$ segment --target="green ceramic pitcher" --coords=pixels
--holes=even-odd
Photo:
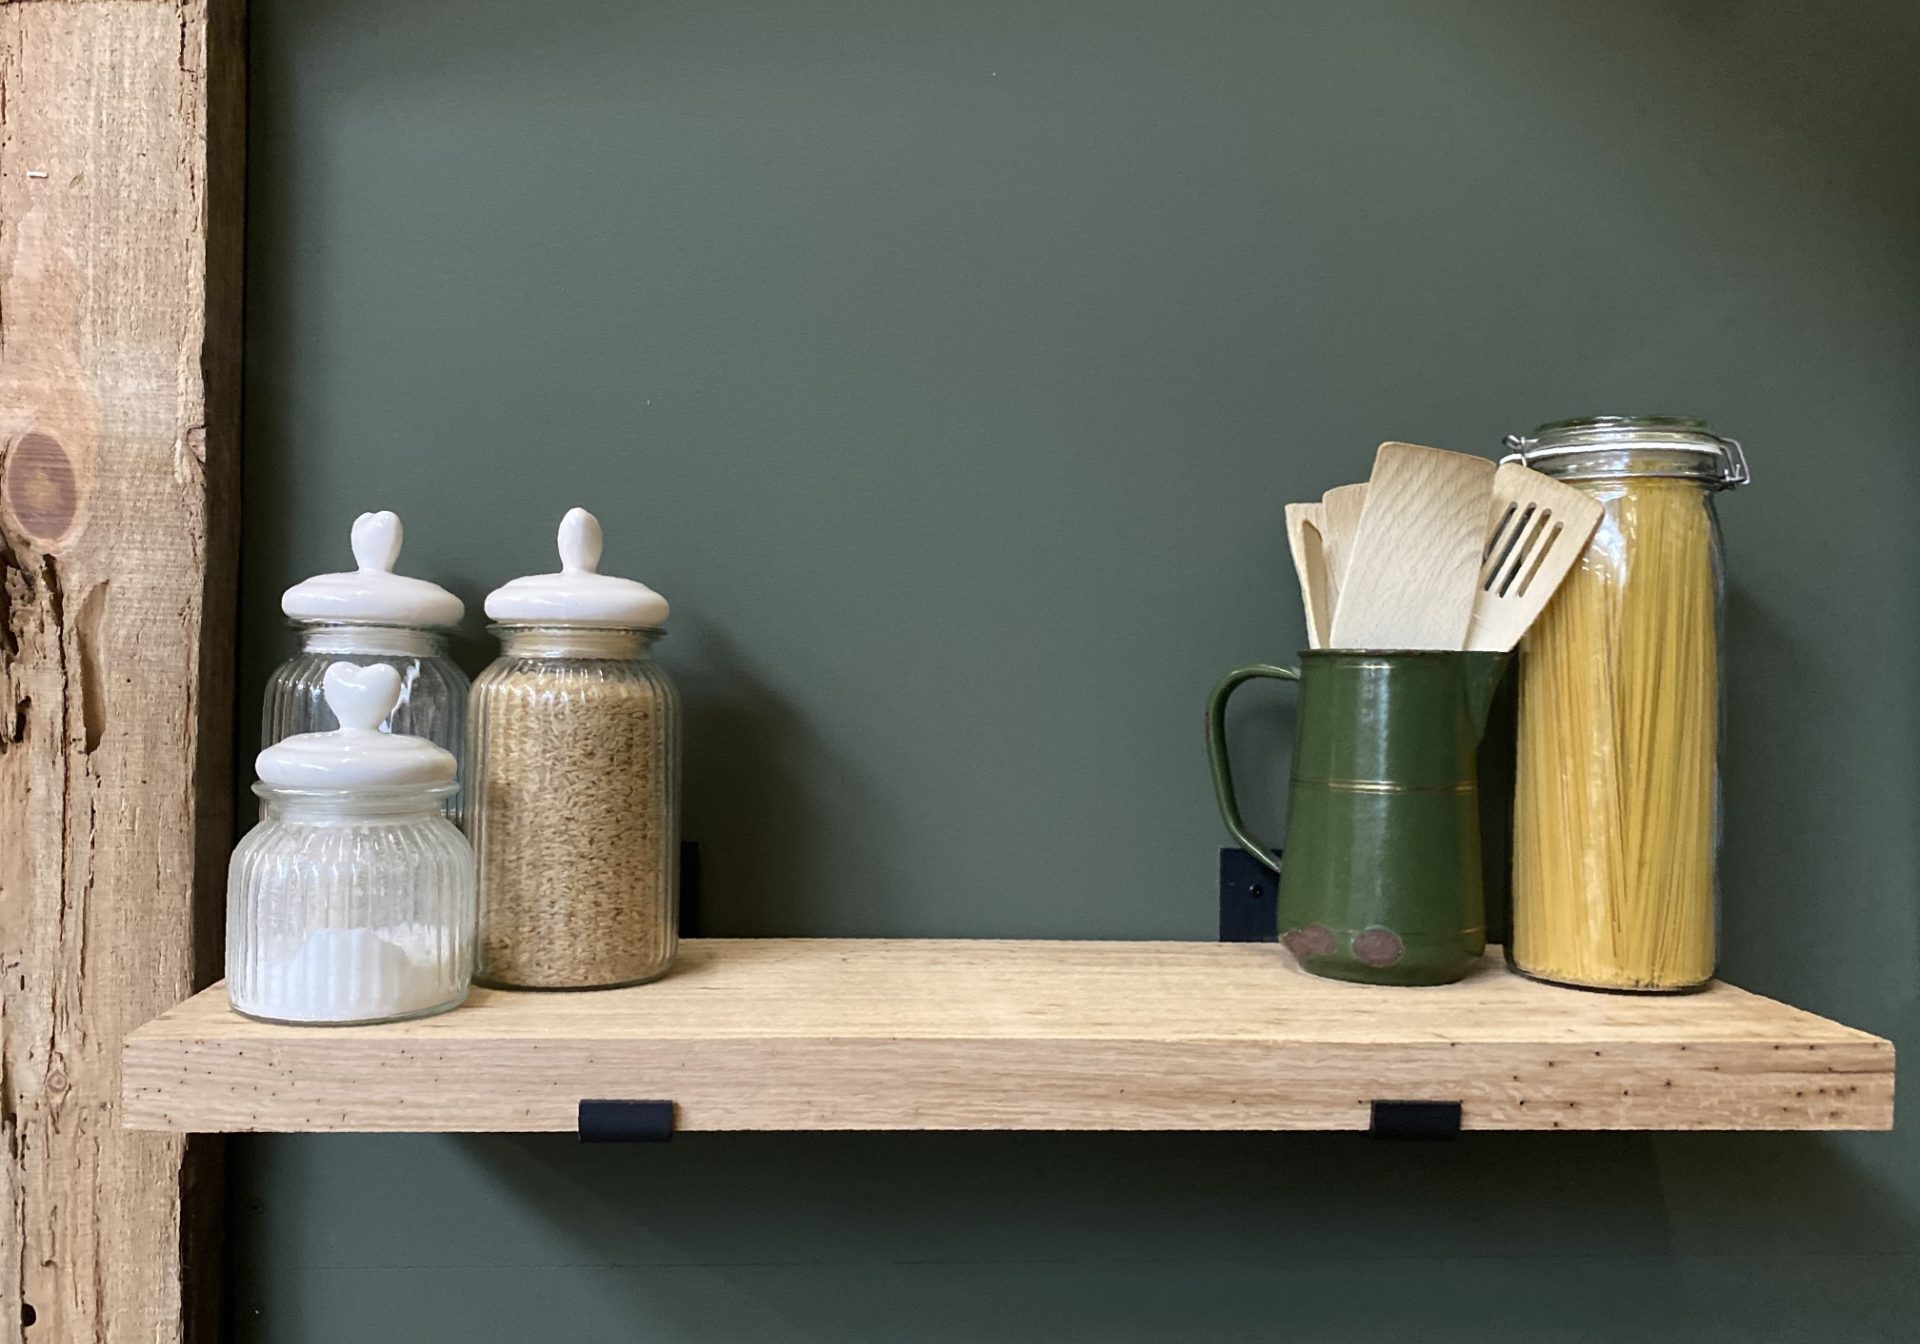
[[[1507,657],[1504,653],[1319,649],[1302,652],[1299,670],[1262,663],[1235,670],[1218,684],[1208,701],[1208,744],[1216,796],[1229,833],[1248,853],[1280,875],[1279,916],[1282,939],[1308,971],[1333,978],[1393,985],[1436,985],[1461,978],[1482,956],[1486,943],[1476,751]],[[1258,677],[1299,683],[1300,692],[1284,861],[1248,831],[1235,798],[1225,732],[1227,701],[1236,688]]]

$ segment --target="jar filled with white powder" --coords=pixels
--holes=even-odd
[[[323,691],[339,730],[299,734],[267,747],[256,760],[263,817],[231,856],[228,893],[227,986],[231,1007],[251,1017],[289,1024],[353,1024],[421,1017],[456,1007],[466,997],[472,973],[474,940],[474,867],[471,846],[442,809],[459,789],[454,755],[422,738],[380,731],[402,694],[402,675],[386,663],[362,667],[341,661],[325,670]]]

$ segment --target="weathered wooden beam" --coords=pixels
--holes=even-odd
[[[122,1129],[118,1107],[121,1035],[218,974],[220,873],[230,837],[233,597],[237,520],[244,0],[46,0],[0,4],[0,1115],[0,1341],[162,1341],[209,1338],[220,1315],[210,1238],[220,1213],[217,1151]]]

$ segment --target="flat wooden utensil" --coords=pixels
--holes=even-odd
[[[1300,586],[1310,648],[1326,647],[1331,616],[1325,559],[1321,504],[1299,503],[1284,506],[1290,550]]]
[[[1603,505],[1589,495],[1515,462],[1500,465],[1493,479],[1491,516],[1466,648],[1484,651],[1510,651],[1545,607],[1582,553],[1603,515]]]
[[[1362,517],[1340,583],[1330,638],[1333,647],[1372,649],[1463,649],[1471,621],[1487,533],[1489,500],[1496,465],[1488,459],[1391,441],[1380,446],[1368,485]]]
[[[1365,482],[1337,487],[1323,494],[1321,504],[1321,532],[1326,565],[1329,623],[1338,601],[1338,595],[1363,511],[1367,488]]]

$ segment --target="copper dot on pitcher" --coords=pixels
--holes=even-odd
[[[33,431],[19,438],[7,456],[4,480],[0,482],[0,492],[22,529],[36,541],[50,542],[64,535],[74,520],[78,505],[78,488],[72,461],[60,443],[44,431]]]
[[[1319,956],[1330,956],[1337,952],[1337,941],[1332,931],[1324,925],[1316,923],[1308,926],[1300,932],[1300,951],[1302,955]]]
[[[1366,965],[1379,968],[1390,966],[1399,960],[1405,951],[1402,939],[1390,929],[1374,927],[1362,931],[1352,939],[1352,949],[1354,956]]]

